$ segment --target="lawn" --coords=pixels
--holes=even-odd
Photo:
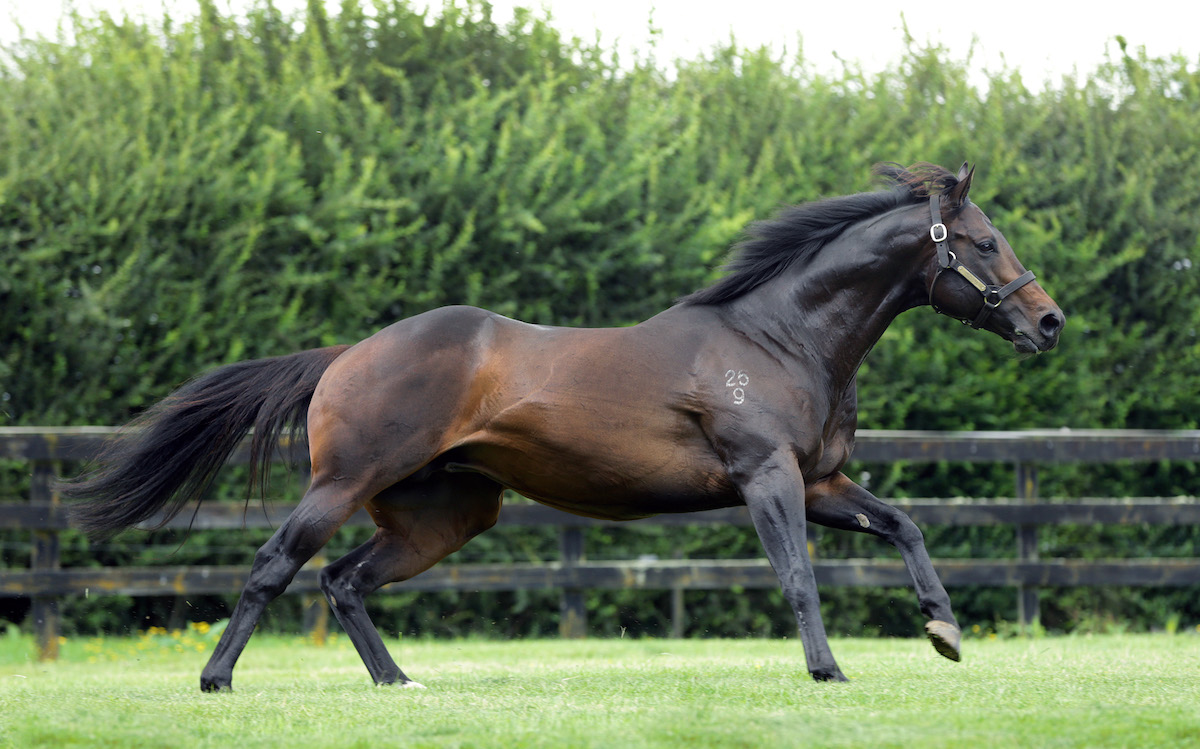
[[[0,636],[0,746],[325,747],[823,747],[1147,747],[1200,746],[1200,635],[1186,634],[966,640],[962,664],[941,659],[923,640],[836,639],[831,643],[850,684],[819,684],[808,679],[796,640],[389,641],[405,671],[428,689],[375,688],[344,636],[319,647],[298,638],[255,636],[235,669],[233,693],[201,694],[197,681],[216,632],[193,631],[65,641],[59,662],[37,663],[28,636]]]

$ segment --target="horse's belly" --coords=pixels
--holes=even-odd
[[[718,474],[681,476],[666,472],[655,477],[644,477],[636,481],[592,477],[582,480],[580,475],[560,477],[567,481],[548,482],[528,481],[523,485],[514,482],[505,484],[516,492],[547,505],[580,515],[607,519],[628,520],[663,514],[694,512],[731,506],[740,503],[739,495],[724,477]]]
[[[630,521],[665,514],[696,512],[724,508],[739,504],[736,494],[704,495],[690,495],[686,497],[675,497],[664,495],[647,496],[625,501],[618,500],[585,502],[554,497],[546,497],[518,491],[521,494],[548,506],[580,516],[609,520]]]
[[[691,512],[735,505],[740,501],[720,462],[704,442],[682,439],[649,439],[645,435],[575,434],[571,440],[557,441],[542,435],[525,435],[503,439],[484,439],[455,449],[446,455],[448,470],[469,470],[482,473],[520,494],[540,502],[575,514],[610,519],[632,519],[667,513]]]

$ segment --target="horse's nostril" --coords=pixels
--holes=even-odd
[[[1063,327],[1065,322],[1064,318],[1060,312],[1050,312],[1043,316],[1039,322],[1039,330],[1041,334],[1047,338],[1053,338],[1057,336]]]

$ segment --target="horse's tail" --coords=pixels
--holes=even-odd
[[[95,458],[95,469],[59,486],[65,497],[85,500],[71,508],[75,523],[93,539],[106,539],[134,525],[145,522],[167,507],[153,528],[161,527],[193,500],[197,501],[251,429],[250,464],[250,489],[265,487],[272,451],[285,431],[304,430],[308,406],[322,374],[349,346],[333,346],[272,358],[246,361],[218,368],[190,381],[130,423]]]

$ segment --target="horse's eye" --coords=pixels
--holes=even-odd
[[[977,249],[982,253],[991,253],[996,251],[996,244],[991,240],[985,240],[976,244]]]

